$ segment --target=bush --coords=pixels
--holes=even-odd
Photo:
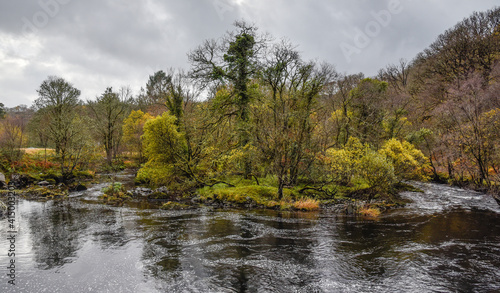
[[[364,155],[368,146],[364,145],[356,138],[350,137],[347,143],[343,149],[331,149],[327,150],[327,155],[326,159],[330,166],[330,170],[332,178],[334,181],[344,185],[349,185],[352,179],[357,173],[359,168],[358,167],[360,160]]]
[[[118,182],[113,182],[113,183],[106,187],[102,189],[102,192],[106,195],[112,197],[120,197],[124,196],[125,192],[125,188],[124,188],[122,183]]]
[[[417,149],[410,143],[406,141],[401,142],[396,139],[389,139],[378,152],[387,157],[394,167],[394,171],[399,181],[405,179],[412,180],[426,180],[428,179],[424,171],[428,164],[428,160],[421,151]]]
[[[376,152],[372,150],[367,150],[366,154],[362,158],[359,165],[359,169],[361,177],[367,182],[369,186],[385,191],[389,190],[392,185],[396,182],[396,178],[393,165],[387,160],[385,156]]]
[[[175,178],[174,169],[173,165],[168,164],[164,164],[156,162],[151,162],[151,161],[147,163],[139,170],[135,179],[135,182],[139,184],[147,184],[153,186],[168,186],[173,183]]]

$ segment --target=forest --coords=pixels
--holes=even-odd
[[[261,32],[257,26],[238,20],[232,29],[217,39],[203,41],[188,54],[190,70],[166,69],[152,73],[139,93],[134,93],[127,87],[107,88],[95,99],[83,101],[79,90],[63,77],[50,76],[41,82],[34,105],[0,109],[0,171],[10,178],[15,174],[22,174],[32,183],[44,181],[61,186],[92,179],[96,173],[122,170],[128,168],[136,170],[135,183],[153,188],[165,187],[166,196],[186,199],[197,198],[202,201],[217,201],[285,209],[316,209],[321,204],[343,199],[360,199],[394,204],[398,202],[397,192],[409,188],[410,180],[431,181],[456,185],[499,195],[500,189],[500,7],[483,12],[476,12],[443,33],[426,49],[410,61],[404,60],[381,69],[376,76],[339,73],[332,64],[302,59],[296,45]],[[128,192],[117,184],[110,187],[109,199],[126,199]]]

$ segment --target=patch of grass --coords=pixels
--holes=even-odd
[[[308,198],[303,198],[293,203],[293,208],[297,210],[307,211],[311,211],[318,210],[319,208],[319,201],[314,199]]]
[[[252,185],[232,187],[228,187],[222,184],[218,184],[213,187],[205,187],[198,190],[201,200],[216,200],[239,204],[246,204],[253,203],[259,205],[264,205],[271,200],[277,199],[277,188],[257,185]]]
[[[372,207],[363,207],[357,212],[362,216],[363,216],[371,218],[376,218],[380,216],[381,212],[378,208]]]
[[[296,190],[285,188],[283,194],[283,198],[279,200],[277,195],[278,191],[277,187],[264,186],[260,185],[248,185],[231,187],[221,184],[219,184],[212,187],[205,187],[197,190],[202,201],[218,201],[233,204],[238,206],[251,205],[255,205],[271,209],[313,211],[319,209],[319,201],[315,199],[304,196],[298,200],[295,200],[296,196]]]

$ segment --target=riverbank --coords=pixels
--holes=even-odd
[[[84,193],[87,188],[94,188],[99,185],[96,198],[98,203],[113,206],[134,205],[145,203],[158,209],[171,210],[178,210],[195,209],[203,207],[211,207],[217,209],[241,209],[245,210],[258,209],[264,209],[284,211],[309,211],[328,210],[340,214],[361,215],[371,217],[376,217],[390,209],[401,207],[408,203],[397,194],[404,191],[419,191],[409,184],[399,184],[395,186],[391,194],[378,195],[376,190],[368,188],[363,189],[347,188],[325,195],[324,191],[307,188],[285,188],[284,196],[280,200],[277,196],[277,188],[263,185],[229,186],[222,184],[182,192],[168,189],[167,187],[151,188],[134,185],[135,174],[132,169],[115,173],[103,173],[73,181],[68,184],[51,184],[46,180],[38,181],[21,176],[15,177],[22,183],[30,182],[24,187],[15,191],[20,197],[30,200],[42,201],[55,200],[64,200],[77,194]]]

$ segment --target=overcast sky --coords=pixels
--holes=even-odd
[[[187,54],[206,39],[217,38],[232,28],[233,21],[242,19],[257,25],[261,32],[267,32],[277,39],[285,37],[297,46],[304,59],[314,59],[334,64],[338,72],[351,73],[363,72],[368,76],[375,75],[379,69],[402,58],[410,60],[433,42],[438,35],[475,11],[484,11],[498,5],[498,0],[473,1],[465,0],[425,1],[407,0],[353,0],[349,1],[315,0],[279,0],[275,1],[253,0],[147,0],[143,1],[121,0],[54,0],[26,1],[0,0],[0,101],[8,107],[24,104],[30,106],[37,97],[36,90],[49,75],[61,76],[82,91],[82,100],[92,99],[101,94],[108,87],[130,86],[135,93],[146,84],[148,76],[156,71],[173,67],[189,69]]]

